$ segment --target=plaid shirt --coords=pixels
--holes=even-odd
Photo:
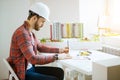
[[[8,61],[19,78],[21,80],[25,80],[25,74],[28,62],[28,60],[31,64],[35,65],[36,64],[46,64],[54,61],[55,60],[53,56],[55,54],[47,56],[43,55],[38,55],[37,53],[37,49],[40,52],[58,53],[59,51],[59,49],[57,48],[50,47],[40,44],[38,40],[36,38],[34,34],[35,33],[31,33],[33,34],[34,41],[34,45],[33,46],[31,38],[30,33],[30,31],[29,33],[28,28],[31,26],[25,21],[23,25],[18,28],[14,33],[12,37],[11,45],[10,50],[10,55],[7,60],[8,60]]]

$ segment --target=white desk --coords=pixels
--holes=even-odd
[[[81,79],[77,79],[80,80],[88,80],[90,79],[86,79],[85,76],[87,75],[88,76],[92,76],[92,63],[93,61],[102,60],[110,59],[114,58],[118,58],[118,56],[116,56],[112,55],[97,51],[92,50],[88,50],[93,53],[91,54],[90,55],[85,57],[86,56],[76,56],[80,53],[79,52],[78,50],[73,51],[75,50],[71,50],[69,54],[74,58],[70,59],[64,60],[59,60],[56,62],[62,66],[67,67],[65,68],[69,68],[73,70],[78,72],[79,73],[83,75],[83,78]]]
[[[105,60],[109,59],[118,58],[118,56],[116,56],[105,53],[93,50],[88,50],[92,53],[88,56],[78,56],[78,55],[80,51],[78,50],[70,50],[69,54],[72,56],[72,59],[59,60],[55,62],[55,64],[52,64],[52,66],[56,66],[57,63],[58,68],[59,67],[62,67],[66,72],[66,69],[70,71],[71,73],[75,73],[76,76],[77,74],[78,78],[77,80],[92,80],[92,76],[91,78],[92,74],[92,71],[93,73],[92,68],[92,63],[95,61]],[[67,80],[74,80],[76,79],[72,79],[74,75],[75,74],[71,74],[70,77],[71,75],[71,79],[64,79]],[[47,55],[50,53],[46,54]],[[49,65],[48,63],[47,66]]]

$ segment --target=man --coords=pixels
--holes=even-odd
[[[28,18],[24,23],[24,24],[17,29],[14,33],[12,37],[10,51],[10,55],[7,60],[10,64],[19,78],[21,80],[63,80],[64,74],[63,70],[61,68],[55,67],[36,67],[35,64],[40,64],[38,65],[46,64],[52,62],[53,62],[58,59],[59,55],[58,57],[57,53],[67,53],[68,51],[68,49],[62,49],[51,47],[50,47],[40,44],[35,35],[32,31],[34,28],[37,32],[44,24],[44,22],[49,20],[49,9],[45,4],[41,3],[34,3],[29,10],[29,14]],[[37,53],[37,49],[40,52],[44,52],[55,53],[57,54],[45,55],[38,55]]]

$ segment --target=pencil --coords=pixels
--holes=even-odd
[[[69,40],[67,40],[67,46],[69,49]]]

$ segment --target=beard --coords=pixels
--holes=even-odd
[[[38,23],[38,19],[35,24],[34,29],[37,31],[39,31],[42,26],[39,26]]]

